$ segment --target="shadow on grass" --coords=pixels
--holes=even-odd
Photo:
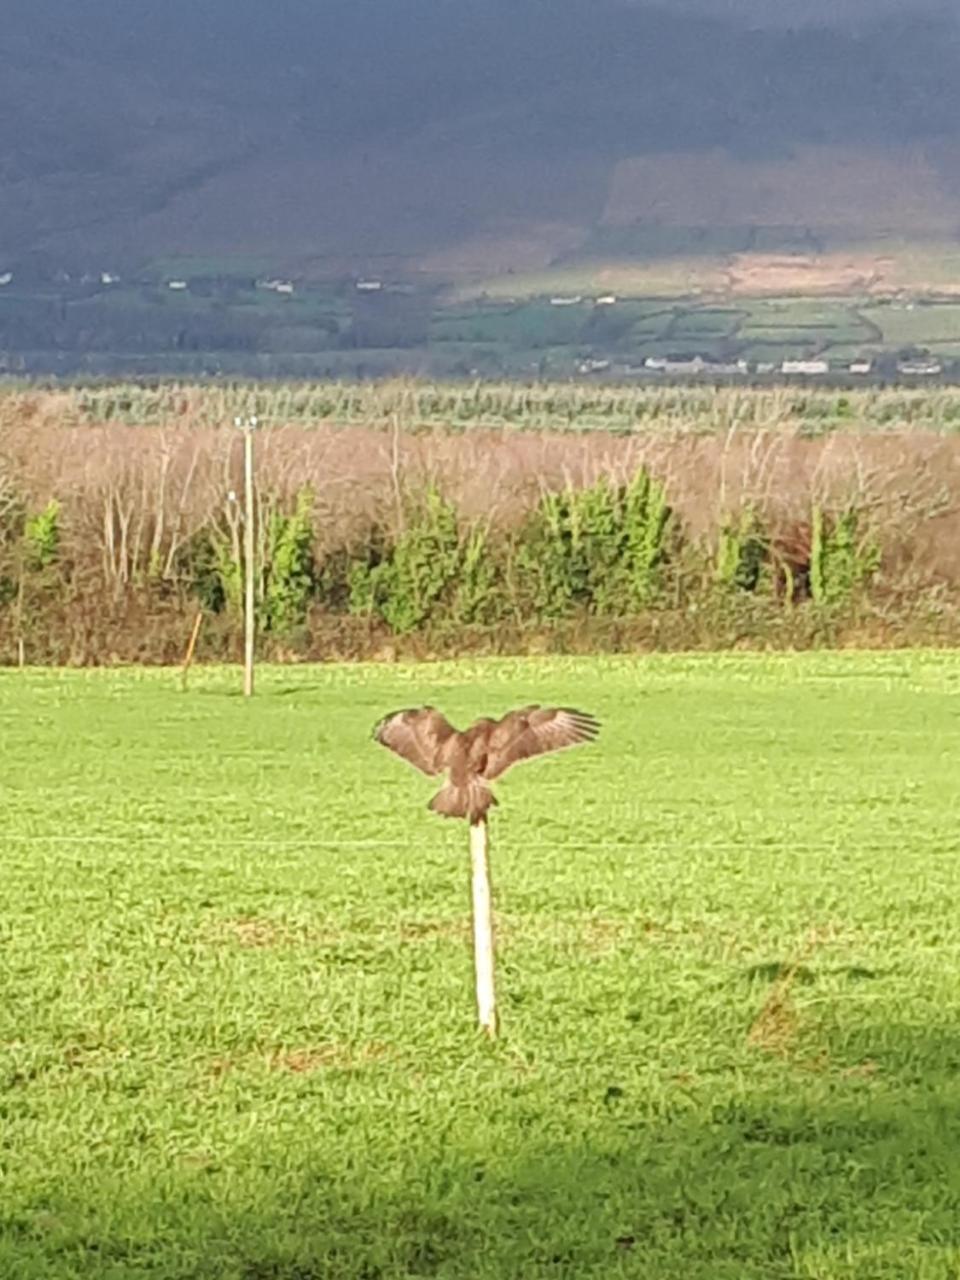
[[[288,697],[296,695],[322,695],[326,690],[322,684],[305,684],[284,686],[278,688],[263,684],[255,688],[253,701]],[[190,687],[186,692],[186,696],[198,696],[240,699],[244,697],[241,674],[237,676],[237,688],[224,686],[220,687],[202,686]]]
[[[263,1129],[256,1141],[228,1161],[183,1170],[177,1179],[138,1177],[51,1187],[36,1206],[0,1209],[0,1274],[49,1280],[148,1275],[162,1280],[403,1280],[420,1276],[457,1280],[527,1277],[640,1277],[650,1280],[770,1280],[793,1277],[948,1280],[960,1261],[960,1035],[889,1026],[863,1032],[850,1052],[871,1054],[882,1069],[873,1079],[804,1078],[783,1071],[762,1093],[744,1094],[737,1086],[640,1098],[625,1086],[615,1099],[583,1099],[575,1129],[544,1108],[503,1097],[500,1114],[485,1122],[470,1109],[430,1103],[417,1136],[385,1131],[354,1148],[364,1159],[340,1159],[331,1116],[302,1119],[316,1140],[306,1143]],[[926,1079],[914,1079],[914,1067],[923,1060],[931,1066]],[[450,1113],[435,1126],[437,1109]]]

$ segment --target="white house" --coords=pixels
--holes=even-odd
[[[664,357],[647,357],[644,362],[644,367],[649,370],[671,373],[700,374],[709,366],[702,356],[698,355],[691,358],[672,359]]]
[[[108,271],[103,271],[100,275],[100,281],[102,285],[109,286],[119,282],[119,277],[116,275]]]
[[[183,280],[170,280],[168,283],[168,289],[175,291],[183,291],[188,288],[187,281]]]
[[[576,305],[582,302],[582,295],[574,296],[556,296],[551,298],[549,303],[553,306],[571,306]]]
[[[283,294],[292,294],[294,291],[294,286],[292,281],[279,279],[269,279],[265,280],[258,280],[255,287]]]
[[[781,373],[791,375],[823,375],[829,372],[829,362],[821,359],[808,359],[806,360],[784,360],[781,365]]]
[[[601,296],[596,299],[596,306],[608,306],[616,304],[617,300],[616,295],[610,294]]]
[[[356,289],[360,291],[371,292],[379,291],[383,288],[382,281],[375,279],[361,279],[356,282]]]
[[[13,279],[13,273],[9,271],[0,274],[0,286],[6,286],[12,283]]]
[[[664,372],[671,373],[678,373],[699,374],[707,367],[707,363],[700,354],[688,359],[668,359],[664,365]]]
[[[872,361],[868,360],[859,360],[852,362],[849,366],[849,371],[851,374],[866,375],[870,373],[872,369]]]

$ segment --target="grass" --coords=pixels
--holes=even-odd
[[[143,269],[143,274],[158,279],[222,276],[226,278],[249,279],[259,275],[282,274],[283,268],[278,263],[278,258],[261,255],[188,255],[163,256],[152,259]]]
[[[863,309],[863,316],[873,322],[882,332],[885,344],[889,347],[919,344],[956,342],[960,337],[960,306],[945,304],[926,305],[908,310],[901,304],[896,307],[891,306]]]
[[[875,329],[863,321],[853,304],[795,297],[743,304],[740,308],[692,304],[670,306],[662,301],[623,299],[611,308],[592,308],[588,302],[571,308],[554,308],[545,300],[497,308],[486,306],[461,306],[457,311],[439,312],[433,321],[432,340],[441,346],[453,340],[503,344],[528,353],[547,346],[556,346],[558,360],[564,357],[563,345],[589,342],[597,349],[614,354],[639,345],[643,357],[685,351],[718,358],[729,357],[731,341],[748,349],[772,342],[789,356],[878,336]]]
[[[960,1269],[960,936],[956,777],[960,660],[951,655],[658,658],[264,670],[252,705],[239,698],[237,672],[198,670],[186,695],[170,673],[8,673],[0,678],[4,871],[0,943],[0,1172],[0,1274],[22,1280],[467,1278],[537,1276],[770,1280],[791,1277],[945,1280]],[[605,723],[598,747],[524,765],[500,784],[493,833],[504,1037],[491,1047],[472,1028],[465,831],[426,813],[431,784],[369,741],[370,725],[387,709],[432,700],[458,720],[535,699],[582,705]]]
[[[578,293],[592,296],[610,292],[639,299],[686,298],[696,289],[721,288],[725,281],[722,258],[688,256],[643,260],[638,258],[566,260],[539,271],[518,271],[514,274],[493,276],[458,288],[455,293],[460,300],[475,298],[527,300],[553,294]]]
[[[490,309],[448,317],[441,311],[434,318],[431,337],[434,342],[493,342],[515,348],[539,349],[547,346],[574,343],[579,340],[590,313],[590,306],[555,307],[547,299],[512,308]]]

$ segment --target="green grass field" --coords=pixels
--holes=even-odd
[[[172,672],[0,674],[3,909],[0,913],[0,1276],[26,1280],[355,1280],[630,1277],[652,1280],[774,1280],[790,1277],[943,1280],[960,1274],[960,840],[957,823],[960,657],[818,654],[264,669],[252,704],[239,697],[237,671],[197,670],[186,694]],[[466,831],[426,812],[432,784],[370,741],[372,722],[395,707],[433,701],[457,720],[534,700],[578,704],[604,721],[598,745],[523,765],[501,782],[492,829],[503,1037],[491,1046],[473,1028]]]
[[[882,331],[885,344],[891,346],[926,343],[946,343],[960,338],[960,306],[945,304],[930,305],[906,310],[902,304],[896,308],[890,306],[870,308],[862,308],[862,314]]]

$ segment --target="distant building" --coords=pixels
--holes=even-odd
[[[828,374],[829,370],[829,362],[821,359],[808,359],[806,360],[784,360],[781,365],[781,373],[789,375],[802,375],[808,376]]]
[[[0,286],[6,286],[12,283],[14,277],[12,272],[6,271],[0,275]]]
[[[757,374],[763,375],[773,373],[775,370],[775,364],[772,362],[758,362],[756,369]]]
[[[934,359],[917,359],[898,362],[898,371],[902,374],[910,376],[933,376],[942,372],[942,365]]]
[[[576,305],[582,302],[582,295],[574,296],[557,296],[549,298],[551,306],[569,306]]]
[[[100,279],[101,284],[108,286],[119,283],[119,277],[109,271],[105,271],[101,272]]]
[[[188,286],[187,281],[183,280],[171,280],[167,282],[168,289],[175,291],[182,291],[186,290]]]
[[[601,296],[596,299],[596,305],[601,306],[607,306],[617,304],[617,295],[609,294]]]
[[[714,367],[700,355],[690,357],[647,357],[644,362],[644,367],[649,370],[675,374],[699,374]]]
[[[872,361],[868,360],[859,360],[853,362],[848,366],[848,370],[851,374],[864,375],[870,374],[872,370]]]
[[[372,292],[379,291],[383,288],[382,281],[375,279],[361,279],[356,282],[356,289],[360,291]]]
[[[706,361],[698,355],[688,359],[683,358],[677,359],[668,359],[663,372],[670,373],[699,374],[706,368]]]
[[[606,359],[591,359],[583,360],[578,366],[578,372],[585,374],[598,373],[606,370],[610,368],[610,361]]]
[[[288,280],[276,279],[269,279],[267,280],[256,280],[256,287],[282,294],[292,294],[294,291],[294,283]]]

